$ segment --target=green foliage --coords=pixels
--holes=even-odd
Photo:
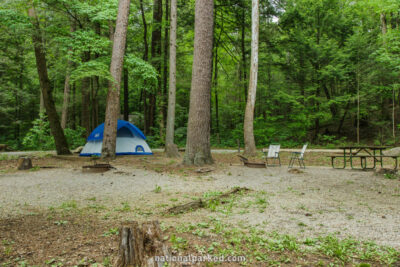
[[[51,135],[50,129],[49,122],[44,114],[41,114],[39,118],[33,121],[33,125],[26,135],[23,139],[22,143],[25,149],[30,150],[43,150],[43,151],[55,149],[54,139]],[[86,130],[78,125],[76,130],[65,128],[64,132],[71,150],[72,149],[84,145],[86,141],[84,137]]]
[[[51,150],[55,148],[54,140],[51,136],[49,122],[44,114],[40,114],[40,118],[37,119],[32,122],[32,128],[28,132],[23,139],[22,143],[25,149],[30,150]]]

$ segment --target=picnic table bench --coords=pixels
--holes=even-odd
[[[375,169],[378,163],[383,168],[383,160],[386,158],[391,158],[395,161],[394,169],[397,169],[398,165],[398,156],[391,156],[383,155],[383,150],[389,147],[379,146],[348,146],[339,148],[343,150],[343,153],[338,154],[330,155],[332,167],[336,169],[345,169],[347,162],[350,162],[350,167],[353,169],[363,169],[361,170]],[[338,158],[343,158],[343,166],[339,167],[335,167],[335,160]],[[353,159],[360,159],[360,167],[355,167]],[[368,167],[368,159],[373,159],[373,165],[370,167]]]

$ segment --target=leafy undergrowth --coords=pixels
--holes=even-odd
[[[371,242],[361,242],[351,238],[341,239],[333,235],[308,239],[301,241],[288,235],[282,235],[277,232],[269,233],[251,227],[247,228],[236,228],[226,224],[218,219],[210,217],[208,221],[195,224],[183,224],[167,229],[170,244],[177,254],[184,255],[204,255],[209,254],[226,259],[230,256],[236,256],[237,260],[243,255],[247,260],[243,262],[237,262],[223,263],[229,266],[238,266],[243,265],[252,266],[256,265],[269,266],[383,266],[397,266],[400,262],[399,251],[389,247],[379,246]]]

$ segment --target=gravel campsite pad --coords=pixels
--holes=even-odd
[[[49,229],[49,235],[56,235],[57,230],[74,225],[77,227],[62,234],[71,237],[65,246],[89,245],[98,249],[89,250],[98,255],[92,257],[98,262],[101,255],[113,255],[117,247],[115,231],[123,220],[160,220],[165,228],[172,227],[178,229],[184,225],[201,225],[210,220],[217,220],[235,228],[260,230],[269,233],[287,234],[301,240],[333,235],[339,238],[351,238],[362,241],[372,241],[379,245],[400,249],[400,183],[398,179],[387,179],[372,172],[345,170],[336,170],[324,166],[309,167],[305,170],[291,173],[285,166],[262,169],[253,169],[238,165],[218,164],[209,172],[204,173],[188,172],[179,173],[158,171],[150,168],[139,168],[116,161],[112,164],[117,168],[104,173],[82,173],[80,166],[84,163],[65,164],[59,168],[28,171],[13,171],[0,173],[0,237],[3,243],[4,260],[17,255],[22,255],[34,262],[52,261],[52,257],[60,257],[74,254],[77,259],[87,257],[84,250],[79,253],[72,253],[71,247],[51,251],[47,254],[37,254],[38,245],[17,244],[22,241],[18,227],[28,232],[27,221],[31,226],[31,234],[35,237],[35,231],[46,237],[45,228]],[[162,215],[166,209],[202,197],[228,191],[235,186],[249,188],[248,192],[235,196],[228,204],[220,204],[207,209],[201,209],[174,216]],[[114,239],[102,243],[108,232]],[[79,226],[82,221],[87,222],[86,226]],[[14,248],[6,253],[9,247]]]

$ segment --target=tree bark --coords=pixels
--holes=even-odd
[[[43,97],[43,102],[49,121],[51,133],[54,137],[57,154],[60,155],[71,154],[69,150],[67,141],[64,134],[55,105],[52,93],[53,89],[47,73],[47,64],[45,51],[43,45],[43,41],[39,21],[36,15],[33,5],[29,10],[29,15],[31,18],[33,26],[33,32],[32,39],[34,47],[35,53],[36,63],[39,79],[41,89]]]
[[[170,28],[170,40],[169,55],[170,59],[169,66],[169,84],[168,107],[167,116],[165,150],[167,157],[179,157],[178,149],[176,145],[174,145],[174,138],[175,116],[176,94],[176,40],[177,18],[177,0],[171,0]]]
[[[143,37],[144,43],[144,51],[143,60],[148,61],[148,48],[147,31],[147,24],[144,11],[143,4],[143,0],[140,0],[140,4],[141,14],[144,31],[144,39]]]
[[[81,107],[81,126],[86,129],[86,136],[87,138],[90,134],[90,104],[90,87],[91,79],[90,77],[86,77],[82,79],[81,86],[81,96],[82,100]],[[84,52],[83,59],[84,62],[88,62],[90,59],[90,52]]]
[[[252,155],[256,154],[256,148],[255,144],[253,127],[254,121],[254,111],[256,96],[257,85],[258,63],[258,49],[259,27],[259,0],[252,0],[252,33],[251,56],[250,78],[249,85],[248,94],[246,108],[245,112],[244,127],[244,135],[245,149],[244,153],[247,155]]]
[[[61,126],[64,130],[66,127],[68,118],[68,114],[70,98],[70,74],[72,66],[72,62],[70,61],[68,61],[66,74],[64,86],[64,91],[63,102],[61,120]],[[70,28],[70,32],[74,32],[75,30],[75,26],[73,23]]]
[[[126,68],[124,68],[124,73],[123,71],[124,79],[124,119],[125,121],[129,121],[129,86],[128,81],[129,83],[128,69]]]
[[[213,12],[214,4],[213,0],[196,0],[195,9],[195,31],[194,48],[190,102],[188,124],[186,150],[183,163],[187,165],[201,165],[213,163],[210,147],[210,101],[212,56],[213,42]]]
[[[119,232],[120,236],[118,256],[114,266],[120,267],[139,266],[153,267],[162,266],[167,262],[166,258],[171,256],[170,250],[163,239],[162,232],[158,221],[143,222],[141,228],[136,220],[131,223],[120,227]],[[179,266],[177,263],[170,262],[169,266]],[[155,256],[159,257],[160,262],[156,260]]]
[[[149,130],[150,134],[153,134],[152,129],[155,125],[156,117],[157,99],[157,95],[161,95],[162,86],[161,79],[161,50],[162,28],[162,0],[153,0],[153,24],[151,46],[151,62],[154,67],[157,71],[158,75],[158,87],[156,93],[149,93],[150,101],[150,108],[148,121],[149,123]]]
[[[110,70],[111,75],[115,81],[109,81],[109,86],[107,98],[106,113],[104,127],[104,133],[102,151],[102,158],[115,158],[116,150],[117,123],[120,110],[120,87],[122,72],[126,43],[126,39],[128,22],[130,5],[130,0],[120,0],[119,3],[118,12],[114,37]]]
[[[242,59],[241,70],[242,76],[241,74],[242,80],[242,84],[244,92],[244,98],[246,103],[247,101],[247,94],[248,96],[247,87],[247,83],[246,85],[247,80],[247,76],[246,72],[247,70],[246,59],[245,40],[245,29],[246,23],[245,25],[246,20],[245,13],[245,7],[243,6],[242,8],[242,12],[241,31],[241,45]],[[242,4],[245,5],[245,2]]]

